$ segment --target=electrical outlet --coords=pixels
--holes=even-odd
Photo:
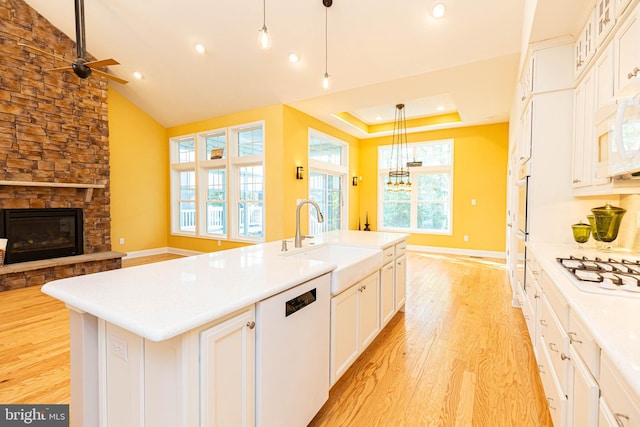
[[[469,240],[469,239],[468,235],[464,235],[463,239],[465,242]]]
[[[125,243],[125,239],[126,238],[122,237],[120,238],[119,239],[119,244],[122,245]]]
[[[111,354],[116,357],[124,361],[128,361],[128,345],[126,341],[118,337],[112,335],[110,338],[110,342],[109,346]]]

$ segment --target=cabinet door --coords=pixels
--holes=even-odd
[[[583,72],[595,52],[595,36],[594,32],[595,22],[595,12],[592,12],[582,30],[576,43],[575,50],[576,54],[575,71],[576,76]]]
[[[599,386],[590,373],[576,352],[571,347],[570,356],[571,368],[573,372],[573,385],[571,393],[572,407],[571,413],[573,426],[590,427],[598,427]]]
[[[331,299],[331,356],[330,363],[331,369],[331,385],[333,385],[344,373],[356,358],[358,354],[357,314],[358,304],[359,285],[357,284]]]
[[[254,401],[255,383],[255,346],[254,311],[250,310],[201,332],[200,337],[200,406],[201,426],[253,426],[255,417],[255,405]]]
[[[395,312],[394,285],[394,262],[390,262],[385,264],[380,271],[380,310],[381,328],[385,326],[393,316]]]
[[[355,285],[358,290],[358,332],[360,345],[358,351],[360,353],[374,340],[380,330],[379,311],[379,286],[378,273],[374,273]]]
[[[406,254],[396,258],[395,265],[395,303],[396,311],[403,311],[406,300],[406,267],[407,269],[406,260]]]
[[[604,51],[598,59],[594,67],[596,75],[595,78],[595,110],[611,105],[615,102],[614,95],[614,51],[613,44],[610,44]]]
[[[615,20],[615,15],[613,9],[615,5],[615,0],[598,0],[596,3],[596,7],[595,11],[596,15],[596,35],[597,45],[600,46],[613,27]]]
[[[638,11],[635,11],[618,33],[615,41],[616,51],[617,71],[616,75],[617,87],[616,96],[626,97],[634,95],[632,91],[624,90],[639,83],[635,82],[640,79],[640,49],[637,48],[640,44],[640,23],[638,19]]]
[[[631,1],[632,0],[615,0],[615,12],[617,17],[621,16],[624,12]]]

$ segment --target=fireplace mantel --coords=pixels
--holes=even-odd
[[[72,183],[47,182],[27,181],[14,181],[0,180],[0,185],[5,186],[16,186],[39,187],[46,187],[69,188],[78,188],[87,190],[85,197],[85,202],[90,203],[92,198],[94,189],[104,189],[106,185],[102,184],[94,184]]]

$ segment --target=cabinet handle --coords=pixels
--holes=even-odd
[[[545,374],[545,371],[542,369],[544,369],[544,365],[540,364],[537,365],[540,373]]]
[[[578,184],[582,182],[580,179],[575,179],[571,182],[574,184]]]
[[[609,23],[610,22],[610,18],[608,16],[606,17],[602,20],[605,25]]]
[[[629,421],[629,417],[626,415],[618,413],[614,414],[614,417],[618,426],[622,427],[626,427],[621,419],[623,418]]]
[[[251,321],[247,322],[246,326],[250,329],[254,329],[255,327],[255,323],[254,321]]]
[[[636,67],[631,71],[633,72],[628,73],[628,79],[632,79],[632,78],[637,76],[638,72],[640,72],[640,68]]]
[[[393,269],[393,265],[389,265],[386,269],[388,270],[392,270]]]
[[[387,257],[391,258],[391,257],[395,256],[391,253],[390,253],[386,255],[388,256]]]
[[[551,405],[551,403],[553,400],[553,398],[547,397],[547,401],[548,405],[549,408],[555,411],[557,409]]]
[[[536,293],[534,296],[535,299],[536,297],[536,299],[541,297]]]
[[[577,333],[573,332],[568,332],[568,335],[570,339],[571,344],[572,343],[576,342],[575,343],[581,344],[584,343],[580,340],[576,339],[576,337]]]
[[[397,265],[400,266],[402,265],[402,262],[397,262]]]
[[[561,353],[561,360],[571,360],[571,358],[563,353]]]
[[[545,326],[549,326],[548,325],[545,319],[540,319],[540,323],[541,325],[547,327]]]
[[[548,345],[548,346],[551,351],[558,352],[558,350],[555,343],[551,342]]]

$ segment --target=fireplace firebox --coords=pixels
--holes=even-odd
[[[8,239],[7,248],[5,256],[5,263],[16,263],[84,254],[83,233],[83,214],[82,209],[68,208],[52,208],[50,209],[3,209],[0,214],[0,237]]]

